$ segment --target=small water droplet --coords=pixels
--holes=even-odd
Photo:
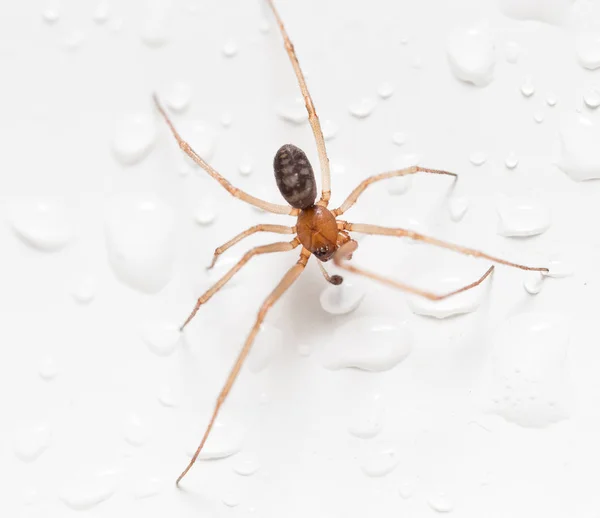
[[[549,105],[547,106],[553,107],[557,104],[558,100],[556,96],[554,94],[550,93],[547,95],[546,102]]]
[[[96,293],[97,284],[95,278],[91,276],[84,276],[79,278],[75,281],[73,286],[71,290],[71,294],[75,301],[81,304],[87,304],[91,302],[94,298]]]
[[[272,360],[281,349],[285,341],[283,333],[280,329],[267,324],[262,324],[252,349],[248,357],[248,367],[251,372],[257,373],[262,371],[269,365]]]
[[[350,282],[346,280],[340,285],[336,286],[330,284],[323,289],[320,296],[320,302],[323,309],[327,312],[334,315],[347,314],[357,309],[365,295],[365,291],[364,286],[360,283]]]
[[[376,106],[375,100],[371,98],[364,98],[359,101],[353,103],[349,106],[349,110],[350,114],[356,118],[363,119],[371,115]]]
[[[222,51],[224,56],[230,58],[234,57],[237,55],[238,51],[238,47],[235,41],[230,40],[224,45]]]
[[[58,374],[58,367],[54,359],[50,357],[45,357],[42,361],[39,366],[38,371],[40,377],[45,381],[50,381],[54,379]]]
[[[559,258],[552,258],[547,265],[549,272],[543,274],[546,276],[556,278],[562,278],[567,277],[573,275],[574,269],[572,265],[566,262]]]
[[[85,39],[85,35],[83,31],[79,30],[72,30],[66,37],[64,41],[64,45],[66,49],[70,51],[74,51],[79,49],[83,43]]]
[[[327,118],[323,123],[322,128],[324,139],[328,141],[332,140],[337,134],[339,130],[339,126],[332,121]]]
[[[277,111],[280,118],[287,122],[298,125],[304,124],[308,120],[308,116],[304,101],[301,97],[297,97],[291,102],[283,102],[279,104]]]
[[[259,30],[262,34],[266,34],[268,33],[270,29],[270,25],[267,19],[262,19],[259,24]]]
[[[18,237],[25,243],[40,251],[49,252],[54,252],[62,249],[71,241],[74,231],[69,211],[64,203],[58,200],[32,198],[17,201],[11,204],[8,211],[12,228]]]
[[[236,507],[240,504],[240,495],[234,492],[229,492],[222,497],[222,501],[224,505],[231,508]]]
[[[549,209],[539,201],[533,199],[523,198],[505,198],[499,201],[497,209],[499,216],[498,234],[508,237],[523,237],[539,235],[543,233],[550,227],[551,217]]]
[[[414,70],[419,70],[423,68],[423,61],[421,57],[422,56],[416,55],[411,58],[411,68],[416,69]]]
[[[520,46],[516,42],[512,41],[508,41],[505,45],[505,55],[507,63],[515,64],[518,62],[521,52]]]
[[[409,499],[414,495],[415,491],[415,485],[413,481],[405,480],[400,483],[398,492],[400,496],[404,499]]]
[[[381,317],[359,317],[344,323],[336,329],[333,338],[326,346],[323,352],[323,363],[326,368],[333,370],[345,368],[356,368],[367,371],[377,372],[390,370],[405,359],[409,355],[412,345],[412,335],[409,330],[406,322],[399,322]]]
[[[392,136],[392,142],[398,146],[401,146],[405,144],[406,140],[406,134],[402,132],[394,132]]]
[[[229,128],[231,125],[233,121],[233,116],[230,112],[226,112],[222,114],[221,119],[221,125],[225,128]]]
[[[356,437],[364,439],[371,439],[378,435],[383,430],[383,422],[384,408],[380,394],[367,394],[359,401],[352,405],[352,414],[350,417],[351,420],[348,429],[349,433]]]
[[[238,167],[239,171],[239,173],[243,176],[248,176],[252,174],[253,170],[253,166],[251,158],[248,156],[244,156]]]
[[[134,414],[128,417],[124,425],[124,438],[129,444],[136,447],[141,446],[145,443],[148,437],[148,432],[142,421],[138,416]]]
[[[167,356],[172,354],[175,350],[181,338],[181,333],[179,330],[179,326],[172,323],[158,322],[154,320],[148,323],[142,333],[142,338],[150,350],[154,353],[160,356]]]
[[[408,192],[412,185],[413,181],[413,175],[406,175],[390,178],[387,182],[388,192],[393,195],[402,195]]]
[[[600,67],[600,34],[597,32],[585,31],[581,31],[577,34],[576,41],[576,51],[580,65],[589,70],[594,70]]]
[[[533,118],[536,123],[542,123],[544,120],[544,116],[545,118],[543,111],[539,110],[537,111],[535,111],[533,115]]]
[[[177,406],[177,401],[175,396],[173,390],[170,385],[165,384],[160,387],[158,395],[158,400],[161,405],[165,407],[172,408]]]
[[[80,477],[64,485],[60,491],[59,495],[61,500],[69,507],[74,510],[87,510],[92,508],[111,497],[116,490],[115,481],[109,476],[101,474],[91,477]]]
[[[583,94],[583,98],[586,105],[587,106],[592,109],[596,109],[600,104],[600,89],[595,85],[593,86],[589,86],[584,90]]]
[[[14,451],[16,455],[21,461],[29,463],[34,461],[39,458],[44,451],[49,447],[52,436],[50,429],[47,424],[37,424],[32,426],[23,428],[15,432]]]
[[[260,465],[257,458],[254,454],[243,453],[235,457],[235,462],[233,468],[234,472],[242,476],[250,476],[256,473],[260,469]]]
[[[369,453],[363,460],[361,464],[361,468],[364,474],[370,477],[382,477],[392,472],[396,468],[399,463],[398,453],[395,450],[390,448],[390,449],[377,450],[377,451]]]
[[[541,272],[529,272],[526,277],[524,283],[524,287],[527,292],[532,295],[538,294],[541,290],[543,285],[544,277]]]
[[[508,155],[505,160],[505,164],[506,168],[510,169],[514,169],[518,166],[519,160],[514,151],[510,151]]]
[[[137,499],[142,499],[151,497],[157,495],[160,491],[162,483],[161,479],[157,477],[151,476],[149,477],[145,477],[135,482],[132,492],[134,497]]]
[[[117,159],[124,165],[132,165],[139,162],[149,154],[155,142],[157,133],[154,118],[147,114],[139,113],[127,115],[118,120],[115,126],[113,137],[112,146],[113,151]]]
[[[569,17],[569,12],[571,8],[572,0],[499,0],[499,6],[502,13],[511,18],[518,20],[535,20],[551,24],[559,25],[563,25]]]
[[[218,420],[215,424],[211,433],[198,459],[203,460],[217,460],[227,458],[241,451],[244,433],[241,425],[227,422],[223,420]],[[198,445],[196,436],[194,436],[188,447],[187,453],[190,457],[195,453]]]
[[[163,96],[166,105],[172,110],[176,112],[184,112],[190,105],[192,94],[192,89],[190,84],[182,81],[178,81],[171,84],[165,92]]]
[[[49,24],[55,24],[59,19],[60,15],[58,9],[48,8],[42,12],[42,16],[43,20]]]
[[[171,279],[175,254],[175,240],[174,231],[175,217],[173,209],[152,194],[141,194],[130,193],[115,196],[107,205],[105,231],[109,262],[118,279],[130,287],[145,293],[155,293],[163,289]]]
[[[194,219],[198,225],[205,226],[212,224],[216,219],[217,215],[213,207],[213,204],[205,200],[194,212]]]
[[[570,112],[562,117],[559,132],[561,144],[561,155],[557,166],[574,180],[579,181],[600,178],[600,148],[597,144],[600,140],[600,124],[582,115]]]
[[[379,87],[377,91],[378,94],[380,98],[384,99],[388,99],[389,98],[393,95],[395,90],[393,85],[392,84],[388,82],[383,82]]]
[[[523,96],[527,97],[531,97],[535,92],[535,87],[534,85],[531,77],[527,77],[525,81],[522,85],[521,88],[521,92]]]
[[[476,166],[480,166],[484,164],[487,160],[487,155],[485,152],[481,151],[477,151],[472,153],[469,157],[470,162],[474,165]]]
[[[458,79],[480,87],[486,86],[492,81],[495,65],[495,46],[491,32],[484,26],[465,29],[456,29],[450,34],[447,45],[447,55],[452,72]]]
[[[442,493],[438,493],[429,497],[428,502],[429,506],[435,511],[439,513],[451,513],[454,509],[454,505],[452,501],[446,494]]]
[[[160,19],[160,17],[155,17],[148,19],[144,22],[141,33],[141,39],[148,47],[157,48],[166,44],[168,40],[167,32],[164,24],[164,20]]]
[[[98,24],[104,24],[108,20],[110,9],[108,2],[101,1],[96,7],[93,13],[92,17],[94,21]]]
[[[469,206],[469,202],[467,198],[458,196],[454,196],[449,200],[449,204],[448,206],[451,219],[456,222],[460,221],[464,216],[468,210]]]

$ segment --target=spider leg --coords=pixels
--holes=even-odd
[[[273,0],[267,0],[268,3],[275,17],[284,41],[285,48],[288,54],[300,87],[305,103],[309,118],[309,122],[311,126],[317,146],[322,178],[322,192],[319,204],[327,206],[331,196],[330,175],[329,159],[328,158],[324,138],[319,119],[302,71],[292,43],[287,33],[282,20],[278,12],[275,7]]]
[[[545,267],[532,267],[505,260],[488,254],[478,250],[454,244],[431,237],[412,231],[400,228],[394,228],[365,224],[356,224],[343,221],[338,221],[344,230],[357,232],[366,234],[399,237],[406,237],[413,240],[427,243],[431,245],[451,250],[465,255],[487,259],[493,262],[520,269],[530,271],[547,272],[550,270]]]
[[[220,279],[199,298],[193,310],[180,329],[181,332],[189,322],[193,319],[200,307],[204,304],[230,280],[253,256],[263,254],[289,251],[295,248],[299,245],[299,240],[296,238],[290,242],[280,242],[256,247],[250,250]]]
[[[370,177],[362,181],[351,193],[339,208],[333,210],[332,213],[336,216],[343,214],[353,206],[361,194],[371,185],[379,181],[396,177],[422,172],[435,174],[452,176],[456,179],[458,174],[441,170],[413,166],[408,168],[377,174]]]
[[[339,285],[343,283],[343,279],[344,278],[339,275],[330,275],[327,271],[323,265],[321,261],[317,261],[320,269],[326,281],[334,285]]]
[[[180,136],[173,123],[160,103],[155,93],[153,99],[157,107],[178,143],[180,148],[197,164],[203,169],[233,196],[249,204],[271,213],[287,215],[297,215],[299,210],[286,205],[273,204],[255,197],[235,187],[199,156],[184,139]]]
[[[259,311],[255,323],[250,332],[218,397],[210,420],[199,446],[185,469],[176,480],[177,486],[196,461],[212,429],[221,407],[225,401],[250,351],[261,325],[270,309],[295,281],[304,269],[310,257],[310,253],[305,249],[303,249],[297,262],[284,276],[279,283],[263,303]]]
[[[393,279],[390,279],[373,272],[357,267],[345,260],[357,249],[357,242],[353,240],[345,244],[337,250],[334,256],[334,261],[337,266],[352,273],[358,274],[409,293],[416,295],[435,301],[441,300],[474,288],[482,283],[487,277],[491,275],[495,268],[493,264],[479,279],[463,287],[441,295],[420,289]]]
[[[238,242],[251,235],[258,232],[271,232],[281,234],[295,234],[295,227],[291,227],[280,225],[260,224],[252,227],[240,233],[224,244],[216,248],[214,254],[211,264],[206,269],[212,269],[217,261],[218,257],[231,247],[238,243]]]

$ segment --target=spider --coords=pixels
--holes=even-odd
[[[357,247],[357,242],[351,238],[350,232],[406,238],[508,266],[530,271],[549,272],[548,268],[527,266],[502,259],[477,250],[450,243],[406,229],[347,222],[338,218],[354,205],[362,193],[372,184],[386,179],[419,173],[426,173],[452,177],[455,182],[458,175],[447,171],[416,166],[382,173],[366,178],[354,189],[340,206],[332,210],[328,208],[331,195],[329,160],[319,119],[292,43],[287,33],[282,20],[272,0],[266,0],[275,18],[304,99],[317,149],[321,173],[321,196],[317,201],[317,187],[313,169],[305,153],[293,144],[283,145],[275,154],[273,165],[276,183],[287,205],[271,203],[255,197],[235,187],[194,151],[180,135],[155,94],[154,102],[181,149],[233,196],[264,211],[298,218],[294,226],[261,224],[248,228],[215,250],[210,269],[222,253],[248,236],[260,232],[295,235],[293,239],[252,248],[219,280],[199,298],[193,310],[180,329],[182,331],[201,307],[217,292],[252,258],[259,255],[289,251],[301,247],[299,259],[286,273],[260,307],[256,320],[234,364],[216,401],[213,413],[198,447],[188,464],[176,481],[177,486],[194,464],[208,439],[216,419],[250,351],[261,325],[270,309],[303,272],[311,256],[315,256],[325,279],[335,285],[342,283],[342,276],[328,274],[322,263],[332,260],[340,268],[434,301],[441,300],[476,287],[493,273],[494,264],[479,278],[470,284],[446,294],[435,294],[352,265],[348,263]]]

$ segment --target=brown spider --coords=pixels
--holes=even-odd
[[[457,177],[455,173],[416,166],[374,175],[361,182],[338,208],[331,210],[327,208],[331,196],[329,163],[320,122],[292,44],[272,0],[267,1],[276,19],[303,96],[317,147],[322,179],[321,198],[317,201],[316,182],[312,167],[303,151],[288,143],[277,151],[274,160],[275,177],[279,190],[289,205],[274,204],[254,197],[235,187],[200,157],[182,138],[155,96],[154,101],[182,150],[235,197],[267,212],[297,217],[296,226],[261,224],[249,228],[215,250],[211,268],[222,253],[243,239],[257,232],[268,232],[296,235],[291,241],[255,247],[249,251],[214,285],[199,298],[193,311],[182,326],[181,331],[190,322],[200,308],[218,291],[255,255],[289,251],[301,246],[300,257],[294,266],[287,272],[261,306],[256,320],[217,399],[213,413],[199,446],[185,469],[176,480],[178,485],[196,461],[211,431],[217,416],[235,381],[249,352],[267,312],[302,273],[311,255],[315,255],[324,277],[333,284],[341,284],[342,278],[338,275],[330,276],[321,264],[332,259],[338,267],[370,278],[431,300],[441,300],[475,287],[484,281],[493,271],[493,265],[475,282],[446,294],[438,295],[379,275],[346,263],[357,248],[357,242],[350,237],[349,232],[407,238],[524,270],[549,272],[545,267],[530,267],[504,260],[473,249],[449,243],[405,229],[353,223],[336,219],[355,204],[362,192],[373,183],[390,178],[422,172]]]

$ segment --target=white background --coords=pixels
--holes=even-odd
[[[448,178],[415,178],[406,195],[391,195],[387,184],[374,186],[346,216],[351,221],[408,227],[529,264],[545,265],[553,256],[572,266],[573,276],[546,279],[538,296],[525,292],[526,273],[500,266],[476,297],[481,306],[473,313],[442,320],[413,314],[403,293],[371,282],[348,279],[365,297],[353,313],[334,316],[322,309],[319,298],[326,285],[312,258],[305,273],[271,313],[257,347],[266,367],[244,370],[223,412],[222,442],[241,445],[241,452],[226,459],[199,462],[177,490],[173,484],[199,440],[215,398],[263,299],[296,258],[296,251],[252,260],[234,282],[205,305],[171,355],[155,355],[147,339],[174,343],[170,329],[182,322],[214,277],[204,271],[215,247],[257,222],[293,223],[290,218],[264,215],[232,198],[200,170],[189,173],[150,101],[154,90],[167,99],[174,82],[191,86],[191,107],[173,118],[184,130],[186,121],[201,121],[215,134],[213,165],[239,187],[278,202],[271,161],[279,146],[290,141],[306,150],[316,170],[318,162],[308,124],[293,125],[277,115],[299,95],[292,71],[270,14],[258,0],[138,1],[112,2],[105,21],[96,1],[36,1],[5,4],[0,21],[1,90],[0,101],[0,244],[1,515],[6,516],[286,516],[290,517],[433,516],[443,509],[458,517],[600,517],[597,469],[600,458],[600,353],[597,324],[599,186],[594,182],[576,183],[555,165],[560,116],[580,110],[593,121],[599,118],[581,99],[598,74],[579,65],[575,45],[578,25],[570,15],[590,2],[408,1],[281,0],[277,2],[308,79],[319,115],[340,127],[329,145],[334,207],[366,176],[391,169],[416,153],[422,165],[457,171],[461,176],[454,188]],[[427,272],[474,281],[490,264],[388,238],[364,238],[354,259],[357,264],[417,285]],[[450,32],[484,21],[495,46],[493,80],[483,88],[460,82],[448,66],[447,49]],[[535,199],[550,210],[552,224],[542,235],[522,239],[498,235],[499,197]],[[157,136],[147,158],[124,166],[112,151],[117,123],[133,113],[154,119]],[[325,368],[351,352],[360,359],[375,355],[383,364],[409,331],[413,345],[406,359],[381,372]],[[108,259],[107,242],[119,235],[122,253],[139,262],[139,282],[149,294],[118,278]],[[72,238],[58,251],[37,250],[14,230],[27,224],[38,240],[62,229]],[[252,245],[281,239],[269,235],[252,238],[228,252],[226,267]],[[460,222],[451,220],[448,208],[453,195],[468,199],[468,211]],[[365,97],[377,102],[372,114],[359,121],[348,109]],[[36,202],[63,210],[65,222],[35,217]],[[348,432],[357,424],[368,429],[373,418],[382,431],[366,440]],[[521,49],[516,64],[506,60],[507,41]],[[393,97],[383,101],[376,92],[386,82],[395,87]],[[234,472],[249,461],[260,467],[251,477]],[[198,210],[217,216],[205,226],[194,221]],[[129,208],[110,231],[116,203]],[[379,322],[392,329],[390,339],[371,330]],[[146,43],[153,28],[165,40],[155,47]],[[484,151],[488,161],[477,167],[468,157]],[[514,170],[503,164],[512,151],[520,161]],[[391,142],[394,132],[406,133],[403,147]],[[529,80],[535,87],[531,98],[519,91]],[[237,55],[227,58],[222,49],[233,42]],[[250,162],[252,174],[241,176],[238,166]],[[525,21],[504,15],[522,12],[534,20]]]

